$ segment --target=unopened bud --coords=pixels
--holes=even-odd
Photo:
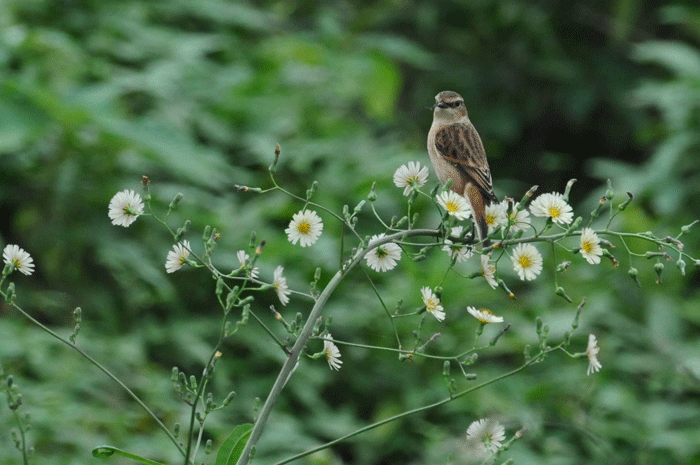
[[[186,220],[183,226],[176,231],[175,238],[174,237],[175,242],[180,242],[180,241],[189,228],[191,224],[191,220],[187,219],[189,220]]]
[[[566,202],[570,201],[569,200],[569,194],[573,185],[577,180],[576,179],[573,179],[569,180],[566,186],[565,191],[563,195],[563,200]]]
[[[373,182],[372,186],[368,195],[367,198],[370,202],[372,202],[376,201],[377,197],[376,190],[376,182]]]
[[[683,259],[679,259],[676,263],[676,265],[679,269],[682,275],[685,276],[686,263],[685,262]]]
[[[654,266],[654,270],[656,273],[658,277],[657,281],[657,285],[662,283],[662,273],[664,269],[664,264],[661,262],[657,262]]]
[[[627,199],[618,205],[618,210],[620,211],[624,211],[634,198],[634,196],[630,191],[626,192],[628,196],[628,199]]]
[[[610,179],[608,179],[607,182],[608,188],[605,195],[606,198],[609,202],[614,196],[614,192],[612,188],[612,183]]]
[[[564,298],[566,300],[570,303],[573,303],[572,299],[568,296],[563,288],[563,287],[560,286],[556,288],[555,293],[557,295]]]
[[[603,206],[606,202],[607,200],[605,196],[601,197],[600,201],[596,207],[591,213],[591,217],[593,218],[597,218]]]
[[[224,400],[223,403],[224,406],[228,406],[232,401],[236,394],[234,391],[231,391]]]
[[[628,271],[628,275],[633,279],[638,286],[639,287],[641,288],[641,284],[638,278],[638,271],[636,268],[632,267],[630,267]]]
[[[179,192],[176,195],[170,203],[169,205],[169,209],[173,209],[182,199],[183,198],[183,194]]]
[[[318,187],[318,181],[314,180],[310,188],[307,190],[306,195],[307,200],[310,200],[315,193]]]
[[[277,164],[278,164],[281,152],[281,148],[279,144],[276,144],[274,153],[275,157],[272,163],[269,168],[269,172],[271,173],[275,173],[276,171]]]

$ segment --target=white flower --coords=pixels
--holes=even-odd
[[[398,245],[392,242],[390,242],[379,246],[369,251],[365,256],[368,265],[376,271],[385,271],[393,269],[396,265],[398,260],[400,260],[402,250]],[[375,235],[371,238],[370,243],[385,236],[383,233],[379,235]]]
[[[10,244],[3,249],[3,260],[6,265],[11,265],[20,272],[26,275],[31,275],[34,271],[33,259],[28,252],[16,245]]]
[[[489,262],[489,255],[481,255],[481,270],[482,274],[492,288],[495,289],[498,287],[498,283],[495,278],[495,273],[496,269],[494,265]]]
[[[600,350],[597,344],[596,336],[590,333],[586,353],[589,359],[589,366],[587,371],[587,375],[597,372],[602,368],[601,364],[598,360],[597,356]]]
[[[288,287],[286,278],[282,276],[282,273],[284,268],[280,265],[275,269],[273,277],[273,285],[275,289],[279,299],[282,304],[286,306],[289,301],[289,296],[291,292]]]
[[[506,211],[504,207],[504,203],[492,203],[485,207],[485,220],[488,227],[488,232],[490,233],[494,231],[498,226],[506,226],[507,222]]]
[[[525,209],[518,211],[519,202],[514,204],[512,212],[509,215],[507,212],[507,200],[501,203],[504,207],[504,213],[506,216],[507,224],[510,224],[510,232],[516,232],[519,230],[525,230],[530,226],[531,222],[530,213]]]
[[[598,264],[600,263],[603,252],[602,248],[600,246],[600,240],[596,233],[590,228],[583,228],[580,240],[580,254],[587,260],[589,264]]]
[[[340,360],[341,354],[338,348],[332,341],[333,340],[330,333],[324,336],[324,346],[323,351],[327,359],[330,368],[334,370],[339,370],[343,362]]]
[[[249,274],[250,278],[257,279],[259,272],[259,268],[257,267],[250,269],[249,255],[243,250],[239,250],[237,253],[237,257],[241,265],[241,268],[246,270]]]
[[[490,311],[492,310],[482,308],[477,310],[475,307],[468,306],[467,308],[468,312],[482,323],[484,324],[493,323],[503,322],[504,321],[503,317],[496,316]]]
[[[497,452],[502,446],[502,443],[505,439],[505,428],[498,422],[491,419],[482,419],[471,423],[467,431],[467,443],[471,445],[473,449],[481,454],[485,454]]]
[[[542,270],[542,265],[543,261],[542,257],[536,248],[532,244],[526,243],[521,243],[516,246],[511,259],[513,264],[514,269],[519,275],[521,280],[534,280],[539,275]]]
[[[422,299],[427,311],[431,313],[438,321],[443,321],[445,317],[445,313],[439,299],[433,292],[429,287],[422,287],[421,289]]]
[[[302,247],[313,245],[321,235],[323,228],[323,224],[321,219],[314,210],[303,210],[294,214],[288,228],[284,231],[287,233],[289,241],[295,244],[299,241]]]
[[[573,211],[571,206],[563,200],[563,195],[559,193],[547,193],[539,196],[531,203],[530,210],[534,216],[543,217],[550,217],[555,222],[561,224],[569,224],[573,219]]]
[[[408,196],[413,189],[421,187],[427,182],[429,171],[427,167],[421,167],[419,162],[409,162],[408,166],[402,165],[396,170],[393,176],[394,184],[398,187],[405,187],[403,194],[404,196]]]
[[[470,258],[473,254],[473,249],[469,246],[459,243],[455,244],[449,239],[445,239],[445,246],[441,249],[448,253],[452,259],[456,259],[457,262],[463,262]],[[451,227],[450,235],[454,237],[461,237],[463,227],[461,226]]]
[[[463,220],[467,218],[471,215],[471,209],[466,199],[462,196],[453,191],[449,191],[443,192],[437,196],[438,204],[445,209],[448,214],[453,216],[459,220]]]
[[[117,225],[127,227],[135,221],[139,215],[144,214],[144,205],[139,194],[131,190],[124,190],[114,195],[109,204],[109,210],[108,215],[111,220],[113,225]]]
[[[189,256],[190,252],[190,243],[186,240],[174,245],[173,250],[169,252],[166,258],[165,268],[167,273],[172,273],[180,269],[187,260]]]

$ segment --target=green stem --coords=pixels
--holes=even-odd
[[[329,442],[278,462],[274,465],[282,465],[312,454],[355,436],[370,430],[413,414],[432,409],[448,403],[458,398],[487,386],[503,379],[514,375],[540,360],[545,354],[557,348],[557,347],[541,352],[523,365],[511,371],[491,379],[480,384],[464,390],[456,394],[434,403],[413,409],[382,420],[357,430],[344,436],[337,438]]]
[[[361,261],[369,251],[383,244],[402,239],[406,237],[423,235],[428,236],[437,236],[440,232],[426,229],[401,232],[383,237],[372,242],[364,249],[358,252],[347,267],[338,271],[321,293],[311,310],[306,322],[281,369],[261,410],[245,447],[236,465],[246,465],[249,461],[251,451],[256,445],[265,427],[267,421],[285,385],[295,368],[302,352],[312,334],[315,324],[331,295],[348,272]]]
[[[44,325],[35,319],[16,304],[11,305],[15,308],[34,324],[52,336],[78,352],[82,356],[95,366],[126,391],[131,398],[139,404],[167,435],[180,452],[185,456],[185,451],[171,432],[133,391],[132,391],[120,380],[108,370],[85,352]]]

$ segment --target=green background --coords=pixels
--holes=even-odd
[[[694,1],[434,1],[229,2],[213,0],[113,1],[5,0],[0,11],[0,240],[26,249],[36,261],[32,277],[13,274],[19,305],[63,336],[72,333],[72,309],[84,309],[78,344],[109,368],[150,405],[167,426],[186,422],[187,410],[172,391],[171,367],[199,376],[216,339],[221,314],[207,273],[187,268],[167,276],[163,265],[173,240],[155,222],[143,217],[127,229],[110,225],[106,207],[116,191],[140,188],[141,175],[150,176],[154,209],[162,211],[179,191],[185,195],[170,223],[174,228],[191,219],[190,243],[200,252],[203,226],[212,225],[222,234],[213,261],[223,270],[239,267],[235,252],[249,244],[251,230],[268,243],[258,262],[264,279],[281,263],[292,288],[306,292],[317,266],[322,268],[321,285],[338,269],[340,224],[324,213],[324,235],[310,250],[290,245],[283,230],[302,204],[276,192],[268,195],[237,192],[234,184],[270,187],[267,171],[277,142],[283,146],[276,179],[301,197],[315,179],[320,184],[314,200],[340,213],[346,203],[352,209],[377,182],[377,209],[387,219],[404,213],[405,201],[391,179],[395,168],[411,160],[429,163],[425,146],[434,95],[443,90],[460,91],[486,147],[498,196],[520,198],[529,187],[561,192],[569,179],[577,177],[570,199],[577,215],[587,216],[612,180],[618,203],[633,191],[636,201],[612,224],[616,230],[674,235],[699,216],[700,10]],[[598,335],[602,372],[586,377],[587,359],[571,360],[561,352],[518,375],[433,410],[378,428],[306,459],[304,463],[448,463],[471,421],[491,415],[505,425],[509,437],[524,426],[528,432],[504,455],[522,464],[700,464],[700,370],[698,273],[690,262],[685,278],[670,261],[658,286],[652,260],[630,259],[616,242],[617,270],[605,258],[599,267],[541,245],[546,269],[536,282],[522,284],[504,261],[501,274],[519,299],[451,273],[444,284],[445,323],[427,319],[420,335],[443,334],[428,350],[437,354],[455,354],[471,346],[476,325],[465,306],[489,307],[513,326],[471,369],[481,382],[520,365],[524,344],[536,344],[535,318],[542,315],[555,343],[569,328],[578,301],[588,298],[571,351],[583,351],[590,331]],[[0,361],[22,389],[37,464],[97,463],[89,451],[105,443],[167,463],[181,463],[178,454],[161,431],[115,384],[73,352],[3,305],[0,314]],[[275,409],[257,450],[256,463],[272,463],[391,415],[446,397],[442,363],[423,359],[400,362],[394,353],[342,347],[343,369],[332,373],[323,361],[303,360]],[[235,389],[234,403],[209,419],[205,435],[218,447],[235,425],[252,421],[255,396],[265,398],[284,356],[253,320],[227,342],[211,387],[218,399]],[[390,325],[365,275],[357,270],[339,289],[326,309],[335,339],[394,347]],[[404,260],[388,274],[369,273],[390,310],[403,298],[405,310],[420,306],[419,287],[439,285],[450,262],[437,249],[423,262]],[[310,310],[310,300],[296,297],[283,310],[272,291],[255,294],[254,312],[283,339],[286,335],[267,310],[274,303],[288,321]],[[21,458],[10,441],[11,415],[0,403],[0,464],[16,464]],[[564,259],[574,263],[558,280],[575,302],[574,306],[553,294],[553,268]],[[418,200],[419,227],[436,227],[438,219],[428,201]],[[365,208],[358,223],[363,235],[383,232]],[[410,347],[418,318],[397,324],[405,345]],[[686,250],[698,257],[700,227],[684,238]],[[627,275],[630,265],[639,268],[640,290]],[[456,268],[466,274],[478,269],[475,260]],[[642,241],[629,241],[634,252],[647,251]],[[311,341],[309,352],[320,351],[320,343]],[[499,330],[487,326],[484,339]]]

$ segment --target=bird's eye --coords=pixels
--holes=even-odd
[[[456,101],[454,105],[456,108],[461,106],[462,104],[462,102],[460,101]]]
[[[436,104],[438,105],[437,106],[442,109],[447,108],[447,106],[444,102],[440,102]]]

